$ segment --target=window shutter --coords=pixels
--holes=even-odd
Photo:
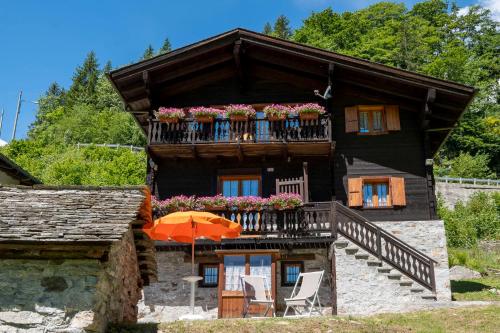
[[[391,189],[392,205],[395,206],[406,206],[405,185],[404,178],[400,177],[391,177],[390,182]]]
[[[349,178],[348,181],[348,206],[351,207],[358,207],[363,205],[362,190],[362,178]]]
[[[399,106],[395,105],[386,105],[385,108],[386,117],[387,125],[387,130],[392,131],[400,131],[401,129],[399,111]]]
[[[346,133],[358,132],[359,130],[358,117],[358,110],[357,106],[352,106],[354,107],[346,107],[345,110],[345,125]]]

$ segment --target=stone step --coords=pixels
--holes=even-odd
[[[400,286],[405,287],[411,287],[413,285],[413,281],[411,280],[406,279],[402,279],[399,283]]]
[[[376,266],[380,267],[382,266],[382,262],[378,260],[368,260],[367,263],[368,266]],[[380,270],[379,271],[380,273]]]
[[[359,248],[357,247],[348,247],[350,248],[345,248],[345,252],[350,255],[356,254],[359,250]]]
[[[401,274],[397,273],[390,273],[392,274],[388,274],[387,277],[392,280],[400,280],[402,276]]]
[[[347,241],[337,241],[334,243],[336,248],[341,249],[346,248],[349,244],[349,242]]]
[[[410,291],[413,293],[422,293],[426,290],[424,288],[418,287],[413,287],[415,288],[411,288]]]
[[[436,295],[430,294],[428,295],[422,295],[421,298],[425,300],[432,300],[436,301],[437,299]]]
[[[392,270],[392,268],[384,266],[382,266],[377,269],[379,273],[385,274],[389,274]]]
[[[358,253],[360,254],[355,254],[355,258],[359,260],[368,260],[369,256],[368,254]]]

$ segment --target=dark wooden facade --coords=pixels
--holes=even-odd
[[[361,214],[371,220],[422,220],[435,218],[435,199],[433,193],[432,167],[426,166],[426,159],[431,159],[474,95],[473,88],[273,38],[241,29],[232,31],[145,61],[111,72],[110,78],[130,111],[144,129],[149,138],[150,170],[155,192],[162,198],[179,194],[213,195],[217,193],[217,178],[220,174],[249,170],[262,176],[262,196],[268,196],[275,193],[275,178],[300,177],[302,162],[309,162],[310,201],[324,201],[339,200],[347,205],[347,178],[361,176],[399,176],[404,178],[407,202],[406,206],[384,209],[358,209]],[[176,132],[154,122],[152,111],[160,106],[182,107],[235,104],[302,103],[308,102],[320,103],[329,110],[327,136],[321,140],[305,137],[300,140],[290,141],[278,136],[273,140],[263,139],[246,142],[238,140],[215,140],[203,129],[194,130],[186,123],[185,128]],[[366,136],[345,132],[345,108],[354,105],[389,105],[399,106],[401,130],[383,135]],[[315,95],[314,90],[324,91],[329,84],[334,88],[331,98],[325,100]],[[154,173],[150,165],[157,165]]]

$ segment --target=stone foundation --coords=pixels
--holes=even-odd
[[[422,299],[409,293],[409,288],[400,288],[399,284],[378,273],[376,269],[367,266],[366,261],[360,260],[340,249],[336,249],[338,314],[368,314],[380,312],[397,312],[410,308],[425,308],[435,301]],[[191,265],[185,252],[157,252],[157,263],[159,271],[159,281],[143,289],[144,297],[139,304],[139,322],[163,322],[177,320],[179,316],[188,312],[190,291],[188,283],[181,278],[191,274]],[[435,268],[438,301],[450,301],[451,297],[449,278],[448,260],[443,221],[413,221],[393,222],[374,222],[394,235],[437,261]],[[292,251],[282,250],[282,254],[314,254],[315,260],[304,260],[305,271],[326,270],[319,294],[320,301],[324,308],[324,313],[331,313],[331,297],[330,260],[328,256],[328,249],[296,249]],[[218,309],[217,288],[197,288],[195,312],[208,319],[217,317]],[[277,311],[284,310],[284,298],[291,295],[293,287],[281,286],[281,260],[276,265]],[[194,270],[198,274],[198,264]]]
[[[59,259],[55,260],[11,259],[0,259],[0,332],[28,332],[32,333],[59,332],[103,332],[108,322],[134,322],[137,315],[136,305],[140,295],[138,284],[139,275],[134,242],[133,244],[132,232],[128,232],[122,241],[116,243],[111,247],[107,263],[94,259]]]

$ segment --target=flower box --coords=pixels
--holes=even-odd
[[[292,110],[289,106],[274,104],[265,107],[263,110],[266,116],[269,121],[280,121],[285,120],[292,111]]]
[[[195,118],[197,122],[202,123],[212,123],[214,119],[221,115],[223,111],[215,108],[207,107],[197,107],[195,108],[191,108],[189,111],[191,115]]]
[[[175,124],[179,122],[179,118],[174,118],[168,117],[160,118],[162,117],[158,118],[158,120],[162,123]]]
[[[210,116],[196,116],[195,118],[198,123],[213,123],[214,119],[214,117]]]
[[[166,123],[178,123],[179,119],[183,119],[185,116],[185,114],[183,110],[178,108],[172,108],[160,107],[155,113],[156,118],[161,122]]]
[[[299,116],[300,119],[303,120],[317,120],[319,118],[319,114],[317,113],[300,113]]]
[[[298,194],[290,193],[281,193],[277,195],[272,195],[267,201],[269,205],[273,207],[277,210],[283,210],[294,209],[303,205],[302,197]]]
[[[247,105],[237,104],[235,105],[230,105],[225,108],[225,115],[232,121],[246,121],[250,118],[255,118],[256,116],[256,112],[254,108],[250,105]]]
[[[322,114],[326,113],[326,112],[325,108],[317,104],[313,103],[309,103],[307,104],[299,105],[294,108],[294,113],[298,114],[300,119],[303,120],[316,120],[318,119],[320,114]]]
[[[238,122],[248,121],[248,116],[244,115],[231,115],[230,114],[229,119],[234,122],[240,121]]]

